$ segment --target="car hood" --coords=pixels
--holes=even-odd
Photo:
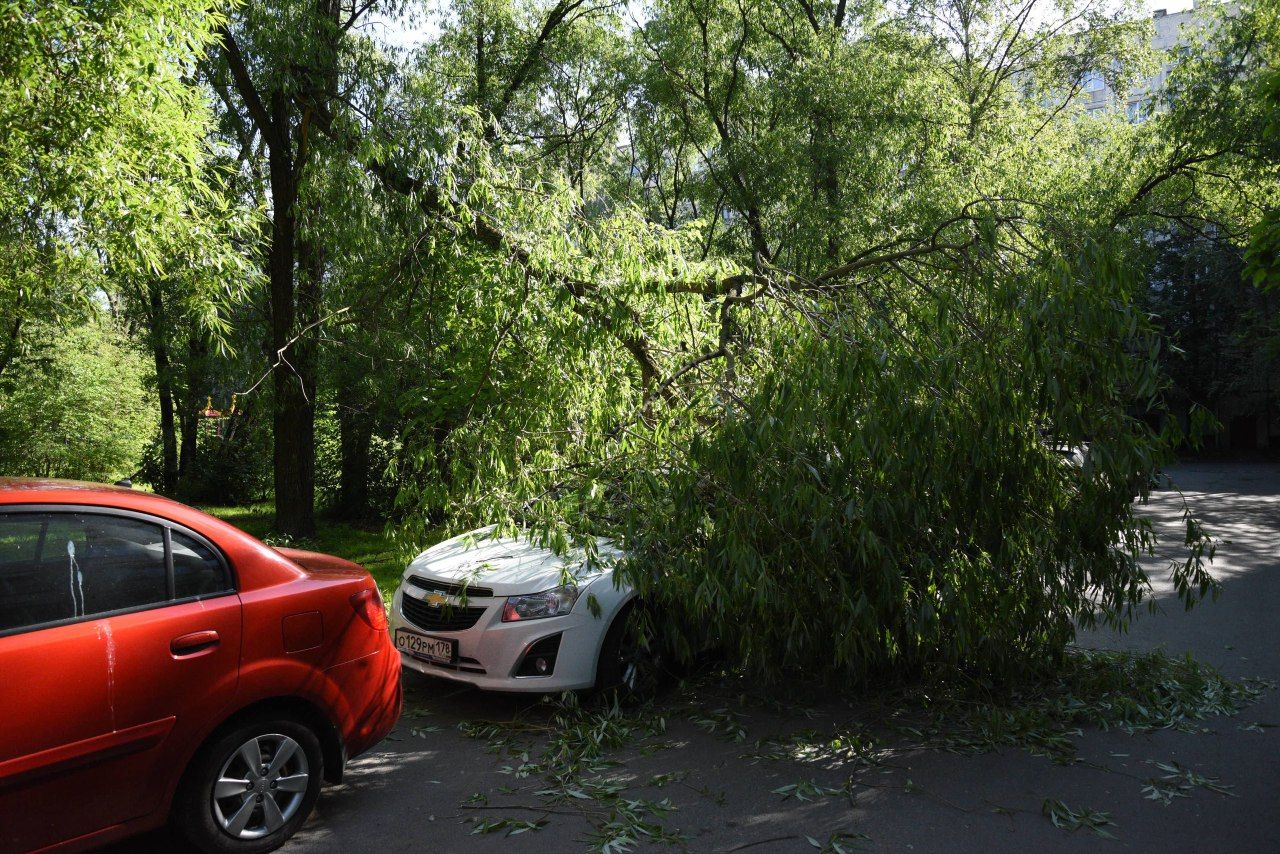
[[[419,576],[469,588],[489,588],[496,597],[540,592],[560,585],[566,576],[580,585],[588,583],[611,571],[622,554],[611,542],[602,538],[597,541],[597,559],[589,563],[582,549],[561,556],[522,537],[493,537],[493,526],[466,533],[442,542],[424,551],[410,563],[403,577]]]

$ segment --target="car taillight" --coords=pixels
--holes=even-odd
[[[350,601],[358,616],[372,628],[378,631],[386,631],[388,627],[387,617],[380,594],[376,588],[371,588],[353,594]]]

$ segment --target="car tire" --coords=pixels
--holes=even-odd
[[[665,671],[660,657],[650,645],[647,649],[641,638],[643,607],[633,601],[625,606],[612,622],[603,640],[597,666],[595,693],[610,695],[629,701],[637,701],[650,697],[660,689]]]
[[[315,733],[308,726],[276,713],[248,718],[213,736],[194,757],[182,779],[171,816],[174,832],[204,854],[262,854],[277,849],[293,835],[311,813],[319,795],[324,774],[322,749]],[[260,765],[250,771],[249,761],[256,745]],[[215,789],[222,795],[215,799]]]

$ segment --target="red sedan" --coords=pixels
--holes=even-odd
[[[389,641],[383,604],[367,571],[340,558],[289,549],[273,549],[224,522],[173,501],[128,489],[70,482],[0,479],[0,840],[0,851],[79,850],[171,823],[191,844],[208,852],[265,852],[282,844],[309,815],[323,782],[340,780],[345,761],[374,745],[392,728],[400,712],[399,657]]]

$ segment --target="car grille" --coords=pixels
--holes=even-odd
[[[433,667],[480,675],[484,675],[488,672],[481,666],[479,661],[473,658],[464,657],[460,656],[457,664],[430,661],[425,663]]]
[[[489,588],[457,584],[414,576],[409,576],[406,583],[424,591],[439,593],[452,596],[464,596],[464,587],[466,598],[493,598],[493,590]]]
[[[430,631],[462,631],[473,627],[487,609],[483,607],[466,607],[446,605],[434,607],[418,599],[405,595],[401,596],[401,610],[405,618],[420,628]]]

